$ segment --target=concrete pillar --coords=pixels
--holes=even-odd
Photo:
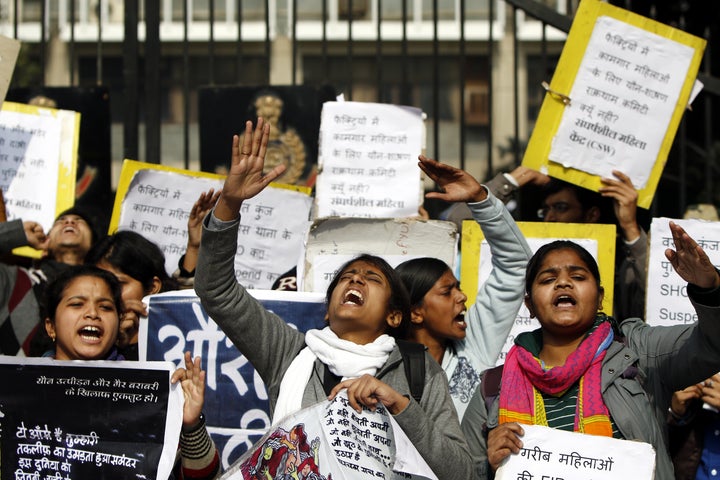
[[[48,47],[46,55],[45,84],[48,86],[66,86],[70,85],[70,74],[69,53],[67,43],[60,39],[57,34],[52,34],[48,42]]]
[[[270,85],[292,85],[292,43],[289,37],[284,35],[278,35],[271,45]],[[300,78],[295,80],[300,84]]]

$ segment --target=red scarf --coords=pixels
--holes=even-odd
[[[575,417],[574,431],[597,435],[612,436],[612,427],[608,410],[601,395],[601,365],[613,336],[611,323],[604,321],[585,338],[573,353],[569,355],[564,365],[545,370],[541,367],[540,360],[523,347],[515,345],[510,349],[504,365],[499,400],[499,423],[516,422],[525,424],[548,425],[541,393],[558,396],[564,393],[579,380],[580,384]]]

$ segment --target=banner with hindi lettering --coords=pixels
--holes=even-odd
[[[531,480],[535,479],[554,480],[612,480],[620,478],[630,478],[634,480],[650,480],[654,479],[655,461],[655,451],[650,444],[638,441],[621,440],[608,437],[571,432],[534,425],[522,425],[525,433],[522,438],[523,446],[518,454],[512,454],[504,460],[495,475],[495,480]]]
[[[168,362],[80,361],[58,361],[53,359],[0,356],[0,447],[2,462],[0,469],[0,480],[24,480],[49,479],[78,480],[102,478],[124,479],[151,478],[168,478],[175,461],[182,419],[183,394],[180,385],[170,385],[170,377],[175,368]]]
[[[401,479],[438,479],[396,422],[380,403],[374,412],[365,407],[358,413],[350,406],[346,392],[342,391],[331,401],[322,402],[290,415],[279,422],[221,477],[228,480],[282,479],[291,478],[299,480],[353,480],[358,478]]]
[[[143,301],[148,305],[149,317],[140,319],[140,359],[169,361],[180,366],[185,351],[202,358],[202,367],[206,372],[206,387],[204,411],[207,427],[219,451],[223,468],[227,468],[252,446],[271,426],[267,392],[261,379],[250,363],[227,338],[225,334],[205,312],[193,291],[184,290],[149,296]],[[247,290],[267,308],[301,331],[324,327],[325,304],[323,295],[288,291]]]
[[[664,253],[666,249],[676,249],[669,226],[671,220],[685,229],[690,236],[702,247],[716,268],[720,265],[720,222],[714,222],[696,219],[673,219],[661,217],[652,219],[650,234],[650,246],[648,258],[648,280],[646,306],[646,320],[648,324],[669,326],[696,323],[697,315],[688,297],[687,284],[675,271]]]
[[[186,250],[188,237],[187,224],[191,209],[201,193],[213,189],[217,192],[223,188],[224,176],[125,160],[118,186],[110,227],[111,233],[117,230],[132,230],[157,244],[164,253],[166,269],[170,274],[177,269],[179,260]],[[309,225],[309,214],[312,203],[308,188],[277,184],[272,184],[256,196],[242,203],[235,268],[237,281],[247,288],[269,289],[278,277],[295,267],[301,254],[303,242]]]

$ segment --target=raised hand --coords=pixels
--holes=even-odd
[[[688,235],[684,229],[672,221],[669,224],[675,246],[675,250],[669,249],[665,249],[665,254],[677,273],[686,281],[702,288],[716,288],[720,286],[720,276],[704,250]]]
[[[185,400],[183,408],[183,425],[187,427],[192,427],[199,423],[204,402],[205,382],[206,372],[201,369],[201,361],[200,357],[195,357],[194,362],[189,351],[184,353],[185,368],[178,368],[173,374],[171,378],[171,383],[181,382],[183,393]]]
[[[484,200],[487,196],[487,191],[471,175],[463,170],[438,162],[420,154],[418,166],[444,191],[440,192],[430,192],[426,194],[426,198],[435,198],[451,202],[476,202]]]
[[[614,213],[618,221],[618,224],[626,241],[631,242],[640,237],[640,228],[637,222],[637,208],[638,192],[634,187],[630,178],[623,173],[617,170],[613,170],[613,175],[617,178],[602,178],[601,181],[605,185],[598,190],[603,197],[608,197],[613,199],[613,203]]]
[[[42,227],[39,223],[32,221],[23,221],[23,226],[25,234],[27,239],[28,245],[36,249],[41,250],[46,247],[46,243],[47,238],[44,232]]]
[[[283,173],[286,167],[282,164],[277,166],[267,173],[263,172],[265,158],[271,125],[265,123],[260,116],[253,132],[252,121],[247,121],[242,146],[238,135],[233,136],[231,165],[223,187],[221,195],[215,210],[215,216],[220,220],[227,221],[237,219],[243,201],[255,196]]]

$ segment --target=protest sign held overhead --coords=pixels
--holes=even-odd
[[[706,41],[682,31],[597,0],[584,0],[580,3],[550,86],[546,85],[547,93],[523,159],[523,165],[595,191],[602,185],[599,178],[612,176],[612,170],[619,170],[628,175],[639,194],[638,206],[649,208],[681,118],[689,102]]]
[[[365,406],[359,413],[350,406],[346,393],[342,390],[333,400],[320,403],[302,410],[283,419],[235,464],[221,478],[231,480],[252,480],[258,478],[295,478],[299,480],[348,480],[360,478],[401,479],[438,479],[385,408],[379,403],[373,412]]]
[[[422,188],[417,161],[423,145],[423,127],[422,112],[417,108],[385,104],[354,102],[325,102],[321,114],[319,165],[320,170],[316,188],[317,217],[341,216],[346,217],[386,218],[416,216],[421,202]]]
[[[186,250],[188,236],[187,225],[191,210],[201,193],[214,189],[219,192],[222,188],[224,177],[216,174],[202,173],[127,160],[123,166],[109,230],[132,230],[157,244],[165,254],[167,273],[172,273],[178,266],[178,261]],[[308,217],[312,202],[308,188],[273,184],[257,196],[244,202],[241,211],[242,222],[239,227],[238,246],[235,263],[237,280],[247,288],[269,288],[278,277],[296,265],[302,248],[302,243],[309,225]]]
[[[170,386],[170,376],[175,367],[167,362],[64,361],[44,359],[0,356],[0,395],[1,457],[0,480],[47,478],[79,480],[102,478],[126,479],[147,478],[168,478],[175,460],[181,426],[183,397],[180,385]]]
[[[21,219],[38,222],[45,231],[49,231],[57,214],[73,205],[75,198],[75,181],[80,115],[76,112],[8,102],[4,102],[0,114],[0,186],[5,200],[7,220]],[[28,247],[23,247],[14,253],[28,256],[39,257],[40,253]]]

